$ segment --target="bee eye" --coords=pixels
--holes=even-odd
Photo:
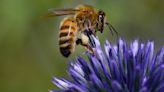
[[[102,20],[103,18],[103,16],[101,15],[99,15],[99,20]]]

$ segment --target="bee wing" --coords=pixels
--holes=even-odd
[[[78,9],[70,8],[51,8],[47,10],[52,11],[74,11],[72,12],[80,11]]]
[[[48,9],[49,13],[48,11],[47,17],[59,16],[66,15],[71,15],[75,14],[75,12],[79,11],[79,10],[71,8],[61,9],[52,8]]]

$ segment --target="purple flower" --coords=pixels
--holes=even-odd
[[[101,48],[99,40],[95,38],[96,46],[94,55],[92,54],[87,53],[89,63],[81,57],[77,57],[77,59],[70,63],[68,70],[68,74],[70,75],[72,79],[71,80],[67,80],[63,78],[58,78],[54,77],[52,81],[56,86],[60,88],[60,89],[51,90],[50,92],[164,92],[164,47],[162,47],[155,55],[154,52],[154,42],[150,41],[146,43],[142,43],[137,40],[135,40],[128,45],[124,40],[120,38],[117,43],[117,45],[113,45],[107,41],[105,42],[104,46],[104,50]]]

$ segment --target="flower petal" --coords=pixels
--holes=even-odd
[[[163,47],[158,51],[156,55],[154,53],[154,43],[153,41],[149,41],[145,44],[146,43],[141,43],[140,44],[138,40],[134,40],[129,46],[121,37],[118,41],[117,45],[113,45],[109,42],[106,39],[104,46],[105,53],[102,49],[101,45],[98,39],[99,38],[93,37],[96,45],[96,47],[94,51],[94,54],[87,53],[88,58],[89,62],[85,61],[82,57],[78,57],[75,61],[70,63],[68,70],[68,72],[72,79],[71,81],[62,78],[58,78],[54,77],[52,82],[61,89],[59,90],[52,90],[48,92],[162,92],[164,89],[164,47]]]

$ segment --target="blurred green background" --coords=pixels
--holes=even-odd
[[[95,8],[104,10],[107,13],[108,19],[122,37],[129,41],[139,37],[143,41],[150,40],[154,40],[156,49],[163,45],[164,39],[164,0],[0,0],[0,91],[3,92],[46,92],[50,89],[56,88],[51,82],[52,75],[53,76],[67,77],[66,70],[66,61],[70,60],[75,57],[76,54],[81,54],[84,50],[79,45],[76,51],[71,57],[67,59],[62,57],[58,49],[58,28],[60,20],[64,17],[56,17],[48,19],[44,19],[40,18],[47,12],[47,9],[52,8],[74,7],[79,4],[89,4],[95,6]],[[99,33],[99,37],[102,43],[107,38],[112,41],[116,41],[116,37],[111,35],[106,29],[103,34]]]

